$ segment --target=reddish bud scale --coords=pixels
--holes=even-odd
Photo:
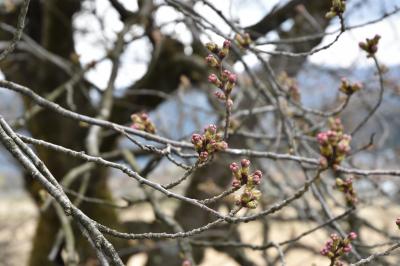
[[[205,58],[205,59],[207,63],[210,67],[215,67],[215,68],[219,67],[220,64],[218,60],[214,55],[210,54]]]
[[[139,114],[132,114],[131,117],[132,122],[131,127],[131,128],[144,131],[150,133],[154,134],[156,132],[155,125],[151,122],[147,113],[141,113]]]
[[[365,42],[361,42],[359,43],[359,47],[363,50],[367,52],[367,57],[371,57],[372,56],[377,52],[378,48],[378,44],[381,37],[379,36],[381,35],[375,35],[374,38],[370,39],[367,38]]]
[[[347,237],[343,239],[343,238],[336,234],[331,234],[330,239],[326,241],[325,245],[324,245],[320,251],[320,254],[327,257],[332,259],[333,258],[337,259],[341,257],[341,256],[350,252],[351,252],[352,248],[351,243],[353,240],[357,238],[357,234],[354,232],[350,232]]]
[[[232,73],[228,75],[228,81],[235,84],[237,80],[237,75],[236,74],[232,74]]]
[[[229,40],[225,40],[223,44],[223,45],[224,48],[228,48],[228,50],[231,46],[231,41]]]
[[[224,101],[226,100],[226,97],[224,93],[219,91],[215,92],[214,94],[219,100]]]
[[[196,134],[192,135],[191,141],[194,145],[195,149],[199,155],[198,159],[203,162],[207,160],[211,155],[217,151],[221,151],[228,148],[228,144],[224,141],[223,141],[221,136],[217,132],[217,128],[214,124],[209,124],[204,130],[204,135]]]
[[[238,164],[234,162],[230,164],[230,169],[232,172],[234,178],[232,182],[232,187],[238,188],[244,185],[245,187],[244,191],[239,197],[236,202],[237,205],[248,208],[253,209],[257,207],[258,201],[261,197],[261,192],[254,187],[261,183],[262,172],[259,170],[257,170],[252,174],[250,176],[249,171],[250,161],[247,159],[242,159],[240,163],[240,169]]]
[[[242,159],[241,162],[241,166],[244,168],[246,168],[250,166],[250,161],[247,159]]]
[[[222,73],[221,76],[222,81],[226,82],[231,74],[232,74],[230,71],[225,69]]]
[[[214,53],[218,53],[219,51],[218,45],[216,43],[210,42],[208,43],[206,43],[206,47],[210,52]]]

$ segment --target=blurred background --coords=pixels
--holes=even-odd
[[[352,128],[368,111],[376,99],[378,82],[374,65],[358,47],[358,43],[377,34],[381,35],[378,54],[379,62],[386,67],[384,103],[377,113],[363,129],[353,143],[355,147],[366,145],[374,135],[373,146],[350,159],[352,164],[360,168],[398,168],[400,151],[400,11],[400,0],[349,0],[345,16],[346,26],[362,26],[349,29],[330,48],[304,58],[298,63],[284,57],[276,59],[265,56],[276,64],[277,73],[284,71],[297,80],[301,95],[301,103],[310,108],[329,110],[335,107],[340,99],[338,88],[342,77],[363,83],[364,89],[353,98],[350,105],[341,115],[346,128]],[[201,65],[201,59],[196,44],[213,41],[219,44],[225,39],[208,29],[200,30],[193,26],[186,16],[164,1],[154,0],[151,5],[157,6],[146,17],[140,18],[125,37],[126,45],[120,57],[120,65],[114,85],[116,98],[121,97],[119,104],[128,110],[114,121],[129,125],[129,113],[137,111],[148,111],[160,135],[177,140],[184,139],[189,140],[191,133],[200,131],[207,124],[220,122],[219,114],[215,110],[215,103],[208,96],[213,89],[202,82],[205,70],[196,66],[189,74],[180,69],[167,74],[168,68],[178,68],[171,60],[154,71],[155,54],[162,36],[167,36],[179,46],[180,53]],[[48,87],[38,92],[45,95],[67,79],[58,66],[53,65],[57,58],[48,59],[46,54],[39,54],[40,49],[48,50],[68,62],[72,70],[96,61],[95,66],[84,73],[85,81],[75,87],[83,86],[87,90],[72,95],[85,94],[86,99],[78,103],[84,108],[68,103],[68,94],[62,102],[66,106],[91,114],[90,106],[99,106],[102,93],[107,86],[113,65],[112,59],[107,58],[124,26],[123,10],[128,14],[134,14],[143,9],[146,1],[118,0],[118,5],[108,0],[58,1],[52,0],[46,1],[32,0],[27,20],[26,35],[31,37],[22,40],[15,53],[1,63],[0,76],[26,85],[38,91],[43,83]],[[40,214],[36,204],[37,199],[27,187],[23,171],[4,149],[0,146],[0,265],[41,265],[28,262]],[[218,0],[212,4],[236,25],[245,28],[256,24],[266,16],[287,5],[291,1],[259,0]],[[292,36],[291,31],[298,20],[300,11],[287,18],[256,40],[257,48],[267,51],[294,49],[290,44],[273,42]],[[326,11],[312,9],[310,2],[306,7],[306,14],[311,15],[311,21],[296,36],[304,36],[313,33],[330,33],[308,47],[322,47],[332,42],[340,25],[337,18],[324,25],[312,18],[325,15]],[[107,182],[116,204],[125,204],[124,198],[136,202],[144,197],[136,183],[116,172],[110,170]],[[31,106],[18,95],[0,87],[0,113],[9,121],[18,121]],[[0,48],[5,47],[11,37],[10,26],[14,27],[16,15],[21,1],[13,0],[0,0]],[[57,133],[70,138],[79,138],[79,135],[69,135],[59,132],[68,131],[68,127],[59,127],[54,134],[48,134],[35,128],[33,123],[53,125],[54,119],[39,115],[38,121],[20,125],[20,132],[82,148],[78,145],[59,139]],[[182,1],[191,6],[225,35],[233,37],[231,29],[217,14],[201,1]],[[121,211],[120,218],[126,221],[152,221],[153,217],[149,206],[139,204]],[[172,177],[181,175],[182,171],[169,163],[164,162],[148,175],[153,180],[166,183]],[[201,265],[241,265],[225,254],[209,248]],[[380,190],[389,198],[398,200],[399,188],[397,180],[377,177],[376,181]],[[301,256],[297,254],[289,256],[290,265],[321,263],[320,259],[305,251]],[[241,61],[231,61],[233,70],[239,75],[239,80],[245,89],[250,80]],[[263,70],[256,56],[249,53],[242,59],[263,79]],[[145,103],[133,93],[129,94],[132,88],[140,89],[146,94],[158,94],[157,103]],[[133,252],[130,265],[141,265],[147,260],[146,253]],[[136,154],[138,167],[144,167],[153,158],[145,154]],[[364,190],[367,199],[371,184],[359,182],[360,195]],[[134,145],[125,140],[117,142],[118,148],[133,149]],[[267,114],[260,120],[265,121],[259,133],[265,133],[269,127]],[[397,207],[384,214],[391,219],[400,213]],[[171,214],[178,207],[166,201],[165,208]],[[261,230],[257,224],[249,229],[241,228],[257,235]],[[263,265],[262,255],[257,253],[254,260],[257,265]],[[296,231],[284,224],[278,230],[290,230],[289,235]],[[321,235],[312,244],[323,243],[325,237]],[[271,173],[279,172],[279,167],[273,166],[268,168]],[[63,25],[66,16],[72,25]],[[264,142],[261,147],[271,147],[271,143]],[[392,222],[381,221],[383,228]],[[207,190],[213,189],[215,185],[207,184]],[[47,39],[45,30],[57,32],[48,34]],[[52,18],[54,25],[46,24]],[[183,193],[187,187],[176,190]],[[161,82],[170,84],[162,88]],[[380,207],[373,211],[379,215]],[[58,173],[67,173],[65,168]],[[42,48],[34,47],[33,42]]]

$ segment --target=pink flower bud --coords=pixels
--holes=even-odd
[[[325,245],[329,250],[333,245],[333,241],[334,240],[331,239],[327,240],[327,241]]]
[[[260,179],[262,176],[262,172],[259,170],[257,170],[252,174],[255,175],[259,176]]]
[[[327,137],[329,141],[333,141],[334,142],[337,138],[337,132],[330,130],[329,129],[326,133]]]
[[[322,256],[326,256],[328,254],[329,250],[328,249],[324,247],[324,248],[321,249],[320,253]]]
[[[230,48],[231,46],[231,41],[229,40],[225,40],[223,43],[223,47],[226,48]]]
[[[224,141],[221,141],[216,144],[216,149],[220,151],[226,150],[228,148],[228,144]]]
[[[193,264],[187,259],[186,259],[182,262],[182,266],[190,266]]]
[[[208,157],[208,155],[209,155],[207,151],[204,151],[200,153],[199,157],[201,161],[206,161]]]
[[[214,55],[210,54],[205,58],[205,59],[208,65],[212,67],[219,67],[219,62],[215,57]]]
[[[226,97],[224,93],[220,91],[218,91],[213,94],[220,100],[225,101]]]
[[[193,133],[192,138],[191,140],[193,144],[194,144],[198,143],[202,141],[202,136],[198,134],[194,134]]]
[[[345,134],[342,136],[342,140],[346,140],[346,141],[350,142],[352,138],[351,137],[350,135]]]
[[[349,152],[350,151],[350,147],[348,143],[346,142],[341,141],[340,143],[339,141],[337,148],[338,146],[338,150],[340,153],[344,153],[345,154]]]
[[[353,240],[357,238],[357,234],[354,232],[350,232],[347,237],[349,238],[347,239]]]
[[[217,130],[217,129],[216,125],[212,124],[208,125],[205,129],[205,131],[208,131],[210,133],[215,134]]]
[[[332,233],[330,236],[330,238],[334,241],[335,241],[339,240],[339,236],[335,233]]]
[[[253,174],[253,181],[255,185],[259,185],[261,183],[261,179],[260,176],[256,175]]]
[[[238,172],[239,171],[239,167],[237,163],[234,162],[230,164],[230,170],[234,173]]]
[[[136,124],[131,124],[130,128],[131,127],[133,129],[140,130],[140,126]]]
[[[141,115],[140,116],[142,120],[148,120],[149,117],[147,113],[141,113]]]
[[[343,249],[344,253],[348,253],[351,252],[352,248],[352,246],[351,245],[347,245],[343,247]]]
[[[241,162],[241,166],[244,168],[246,168],[250,166],[250,161],[247,159],[242,159]]]
[[[235,179],[232,181],[232,187],[236,188],[240,188],[241,186],[241,182],[239,180]]]
[[[229,80],[228,79],[229,77],[232,73],[228,70],[225,69],[222,73],[221,77],[223,81]]]
[[[327,143],[328,139],[328,137],[326,133],[327,132],[320,132],[317,136],[317,140],[319,143],[319,144],[323,145]]]
[[[213,84],[216,84],[218,81],[218,77],[214,74],[210,74],[208,77],[208,81]]]
[[[237,75],[235,74],[230,74],[228,77],[228,81],[232,83],[236,83],[237,79]]]

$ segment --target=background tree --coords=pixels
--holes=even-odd
[[[361,264],[364,258],[377,260],[380,265],[390,265],[390,260],[382,259],[382,253],[370,252],[374,244],[368,242],[368,234],[373,231],[390,244],[389,253],[398,248],[398,239],[388,230],[383,230],[360,215],[360,209],[369,204],[396,203],[398,199],[384,190],[375,177],[400,175],[400,170],[375,169],[364,170],[356,161],[364,153],[386,134],[385,119],[378,113],[385,99],[385,68],[379,62],[379,37],[372,33],[360,42],[360,49],[375,65],[373,97],[363,100],[368,93],[357,81],[341,80],[337,90],[343,97],[321,110],[307,107],[302,100],[307,97],[294,78],[306,65],[308,56],[328,50],[338,42],[346,31],[380,21],[397,14],[397,8],[361,25],[348,25],[346,19],[352,11],[368,3],[357,1],[314,1],[296,0],[280,2],[255,24],[244,26],[229,15],[229,4],[221,11],[210,1],[137,1],[137,9],[129,9],[123,1],[109,0],[108,4],[118,13],[120,25],[111,42],[105,37],[104,56],[85,64],[75,49],[84,34],[77,25],[76,16],[88,13],[101,25],[107,24],[107,19],[96,13],[95,1],[24,0],[5,2],[1,15],[2,20],[0,38],[9,41],[1,55],[0,68],[6,79],[0,81],[0,87],[15,91],[24,97],[25,110],[23,116],[13,122],[1,118],[0,134],[3,145],[24,167],[26,187],[41,210],[28,265],[123,265],[133,253],[144,252],[148,254],[147,265],[195,265],[204,259],[204,247],[212,247],[227,254],[240,265],[254,265],[258,263],[242,249],[262,250],[265,265],[285,264],[285,255],[300,250],[315,253],[321,251],[298,240],[323,228],[329,233],[336,232],[322,249],[321,254],[328,257],[327,265],[341,265],[341,260]],[[144,198],[124,199],[127,208],[149,203],[156,219],[152,222],[120,221],[121,207],[114,202],[108,179],[112,174],[109,168],[116,168],[137,181]],[[172,111],[169,118],[186,125],[190,119],[197,120],[203,111],[207,114],[207,130],[198,127],[186,136],[170,127],[163,128],[155,117],[146,115],[180,93],[192,103],[206,98],[205,110],[190,109],[192,113]],[[138,41],[145,41],[151,51],[144,75],[124,88],[116,88],[128,51]],[[272,237],[275,221],[295,223],[314,222],[316,228],[277,244]],[[262,226],[262,245],[251,245],[243,242],[243,233],[237,225],[254,220]],[[89,72],[108,61],[112,67],[103,88],[89,78]],[[166,6],[180,16],[175,20],[164,24],[157,21],[157,13]],[[174,34],[166,34],[165,28],[171,25],[183,28],[190,36],[190,43],[180,37],[178,27]],[[161,171],[167,176],[172,166],[175,178],[152,179],[152,172]],[[355,183],[377,189],[375,194],[357,192]],[[211,14],[218,17],[229,30],[221,30],[219,25],[210,20]],[[367,125],[376,125],[376,116],[379,120],[379,129],[373,136]],[[249,65],[245,55],[252,55],[257,61],[256,67]],[[164,206],[165,196],[173,199],[173,208]],[[132,243],[126,239],[152,239],[151,245],[143,241]],[[20,129],[27,129],[31,137],[14,133]],[[335,37],[327,44],[320,44],[328,34]],[[339,28],[332,33],[326,30],[332,24]],[[188,104],[185,100],[175,106],[181,108]],[[269,41],[270,33],[276,34],[276,39]],[[26,144],[34,144],[34,154]],[[397,189],[399,184],[394,180],[391,186]],[[275,254],[267,251],[272,248],[279,251]],[[245,70],[240,73],[237,69],[238,64]],[[349,118],[346,112],[357,112]]]

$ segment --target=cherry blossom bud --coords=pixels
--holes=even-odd
[[[149,117],[147,113],[141,113],[141,115],[140,115],[143,121],[144,120],[148,120]]]
[[[351,252],[352,248],[352,246],[350,245],[348,245],[344,247],[343,248],[344,253],[348,253]]]
[[[207,63],[210,67],[219,67],[220,64],[218,60],[214,55],[210,54],[205,58],[205,59]]]
[[[186,259],[182,262],[182,266],[192,266],[192,263],[187,259]]]
[[[132,114],[131,117],[132,122],[131,127],[131,128],[144,131],[150,133],[154,134],[156,131],[155,125],[151,122],[147,113],[141,113],[139,114]]]
[[[228,148],[228,144],[224,141],[219,141],[221,142],[217,142],[216,145],[216,150],[221,151],[223,151],[227,149]]]
[[[260,184],[262,176],[262,172],[260,170],[256,170],[253,174],[253,180],[256,185]]]
[[[202,136],[198,134],[193,134],[192,136],[192,140],[191,140],[193,144],[196,144],[202,141]]]
[[[350,232],[347,237],[351,240],[353,240],[357,238],[357,233],[353,232]]]
[[[320,252],[321,255],[326,256],[328,254],[329,250],[330,249],[328,249],[324,247],[323,247]]]
[[[236,74],[232,74],[232,72],[228,77],[228,81],[232,83],[236,83],[237,79],[237,75]]]
[[[210,43],[206,43],[206,47],[209,51],[214,53],[218,53],[219,49],[217,44],[213,42],[208,42]]]
[[[137,130],[142,130],[141,126],[137,124],[132,124],[130,127]]]
[[[201,161],[206,161],[208,157],[208,152],[206,151],[204,151],[200,153],[199,158]]]
[[[220,91],[218,91],[213,94],[220,100],[225,101],[226,99],[226,97],[224,93]]]
[[[224,81],[228,80],[229,76],[232,74],[229,70],[225,70],[222,72],[221,79]]]
[[[229,40],[225,40],[223,44],[223,47],[226,48],[230,48],[231,46],[231,41]]]
[[[218,77],[214,74],[210,74],[208,77],[208,81],[213,84],[217,84],[221,82],[219,81]]]
[[[370,39],[367,38],[365,42],[361,42],[359,43],[359,47],[363,50],[367,52],[367,57],[371,57],[372,56],[377,52],[378,48],[378,44],[381,37],[380,35],[375,35],[374,38]]]
[[[232,187],[236,188],[240,188],[241,186],[241,182],[239,180],[235,179],[232,181]]]
[[[217,132],[217,128],[216,125],[212,124],[211,124],[209,125],[205,128],[206,133],[207,132],[211,132],[209,133],[214,134]]]
[[[263,175],[261,171],[260,170],[256,170],[254,173],[254,175],[256,175],[260,177],[261,179]]]
[[[233,103],[232,99],[228,99],[226,102],[227,107],[230,109],[232,108],[233,104]]]
[[[339,236],[335,233],[332,233],[330,236],[330,238],[334,241],[335,241],[339,240]]]
[[[244,168],[246,168],[250,166],[250,161],[247,159],[242,159],[241,162],[241,166]]]
[[[323,145],[327,144],[328,140],[328,134],[327,136],[326,132],[320,132],[317,136],[317,140],[319,143],[319,144]]]
[[[230,164],[230,170],[235,173],[239,171],[239,167],[237,163],[234,162]]]
[[[210,74],[208,78],[208,81],[212,84],[219,88],[223,88],[223,84],[215,74]]]

